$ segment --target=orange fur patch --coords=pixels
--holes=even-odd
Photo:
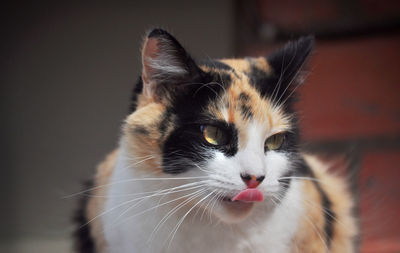
[[[357,233],[357,227],[354,219],[351,214],[354,202],[348,191],[347,186],[343,180],[330,174],[327,166],[312,156],[304,155],[305,159],[314,173],[316,178],[320,183],[321,188],[326,193],[332,204],[332,210],[335,216],[333,223],[333,236],[331,240],[331,248],[329,252],[334,253],[349,253],[353,252],[353,240]],[[326,247],[323,241],[325,237],[324,232],[324,226],[325,222],[324,217],[325,214],[322,208],[321,197],[317,191],[313,182],[304,179],[303,186],[304,196],[307,198],[304,200],[305,212],[306,217],[302,221],[296,237],[293,241],[292,252],[308,252],[313,253],[326,252]]]
[[[140,168],[153,173],[161,173],[161,158],[162,160],[161,148],[163,139],[160,137],[159,126],[161,122],[163,113],[165,112],[165,106],[159,103],[151,103],[138,109],[126,119],[126,123],[124,129],[125,135],[126,147],[133,156],[138,158],[138,162],[142,159],[150,158],[145,163],[141,163]],[[167,133],[173,130],[171,125],[167,131]],[[132,162],[134,165],[135,161]]]
[[[106,243],[104,239],[103,230],[103,226],[100,219],[96,218],[102,213],[104,209],[105,201],[108,199],[104,197],[91,197],[88,202],[86,209],[86,215],[89,222],[90,220],[90,231],[92,236],[94,240],[96,249],[100,252],[106,248]],[[118,154],[118,150],[113,150],[106,158],[97,168],[96,174],[94,180],[94,189],[87,193],[94,196],[106,196],[108,189],[107,185],[109,184],[111,176],[115,166],[116,158]]]
[[[239,72],[245,72],[249,70],[250,68],[250,63],[245,59],[221,59],[220,61],[228,65],[234,69]]]

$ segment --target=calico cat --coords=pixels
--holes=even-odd
[[[154,29],[147,34],[142,49],[142,74],[134,90],[131,112],[124,121],[119,148],[110,154],[98,167],[93,186],[84,192],[87,196],[77,217],[80,224],[76,234],[78,238],[77,247],[79,252],[123,253],[144,252],[248,252],[263,253],[304,252],[311,253],[329,252],[338,253],[355,252],[354,240],[357,234],[356,219],[352,216],[353,200],[343,179],[328,174],[326,166],[315,158],[302,153],[299,147],[299,130],[293,106],[295,90],[301,82],[301,69],[313,47],[313,37],[303,37],[288,44],[268,57],[195,61],[172,35],[162,29]]]

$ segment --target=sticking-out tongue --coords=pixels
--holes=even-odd
[[[242,191],[232,198],[232,201],[236,201],[253,202],[259,202],[263,201],[264,197],[262,193],[258,189],[252,188],[247,189]]]

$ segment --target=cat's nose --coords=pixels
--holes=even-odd
[[[241,177],[243,181],[247,186],[249,188],[256,188],[265,178],[265,176],[261,176],[257,177],[253,175],[249,174],[240,174]]]

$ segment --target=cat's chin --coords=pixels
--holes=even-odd
[[[238,201],[221,200],[214,206],[213,211],[214,215],[222,221],[226,223],[238,223],[242,221],[248,217],[251,214],[255,204],[254,203]]]

